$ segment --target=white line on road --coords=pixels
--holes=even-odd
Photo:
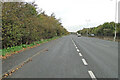
[[[82,60],[85,66],[86,65],[87,67],[88,64],[85,59],[82,59]]]
[[[97,80],[95,76],[92,71],[88,71],[89,74],[92,79],[93,80]],[[79,53],[79,56],[82,56],[82,54],[80,53],[78,48],[73,40],[72,41],[73,43]],[[82,60],[84,65],[87,66],[88,64],[84,58]]]
[[[75,48],[78,49],[78,47]]]
[[[73,44],[76,44],[73,42],[72,40]]]
[[[74,41],[71,39],[75,47],[77,47]]]
[[[72,41],[73,43],[76,48],[76,45],[72,39]]]
[[[80,56],[83,56],[81,55],[83,54],[79,53]]]
[[[73,42],[72,40],[73,44],[75,44],[74,41]]]
[[[79,52],[79,49],[76,50]]]
[[[74,43],[75,48],[76,46],[76,44]]]
[[[92,71],[88,71],[89,74],[92,79],[93,80],[97,80],[93,72]],[[84,65],[87,66],[88,64],[84,58],[82,60]],[[78,48],[73,40],[72,41],[78,52],[79,52],[79,49]],[[81,55],[83,54],[79,53],[79,56],[83,56]]]
[[[89,74],[92,79],[97,80],[93,72],[92,71],[88,71]]]
[[[74,41],[72,40],[73,43],[77,50],[77,47]]]
[[[74,43],[75,47],[77,47],[76,44],[75,45]]]
[[[73,43],[75,42],[71,39]]]

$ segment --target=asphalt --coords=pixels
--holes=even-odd
[[[118,43],[116,42],[98,39],[97,38],[79,37],[78,37],[75,35],[67,35],[69,36],[65,36],[56,40],[51,41],[47,43],[43,44],[38,47],[28,50],[25,51],[19,54],[17,54],[5,60],[2,61],[5,63],[2,63],[3,71],[3,73],[17,65],[28,58],[34,55],[34,57],[32,57],[32,61],[31,61],[26,64],[20,69],[18,70],[10,76],[8,77],[11,78],[91,78],[90,73],[89,75],[88,71],[92,71],[93,72],[95,77],[98,78],[118,78]],[[88,65],[84,65],[82,59],[85,59]],[[78,48],[79,49],[79,53],[77,50],[75,46],[75,44]],[[47,50],[42,52],[43,49],[47,49]],[[79,54],[80,52],[82,55],[81,57]]]
[[[57,42],[54,40],[52,41],[50,41],[46,43],[44,43],[37,47],[29,49],[17,54],[15,54],[11,56],[6,59],[3,59],[2,62],[2,72],[3,74],[17,65],[18,65],[22,62],[26,60],[28,58],[32,56],[36,53],[50,46],[55,44]],[[59,40],[59,39],[58,38],[58,40]]]
[[[77,45],[81,51],[81,52],[85,58],[88,62],[89,66],[88,64],[88,68],[92,70],[98,79],[99,78],[118,78],[118,42],[109,41],[105,40],[98,39],[96,38],[80,37],[79,38],[75,36],[73,38]]]

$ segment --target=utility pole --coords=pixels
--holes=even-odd
[[[114,37],[114,41],[116,41],[116,33],[117,23],[116,25],[117,21],[117,3],[118,5],[117,1],[118,0],[116,0],[115,5],[115,30]]]
[[[117,0],[115,0],[115,26],[114,30],[115,28],[114,37],[114,41],[116,41],[116,35],[117,37],[116,33],[117,23],[116,25],[117,21],[117,8],[118,4]],[[110,0],[112,1],[114,0]]]

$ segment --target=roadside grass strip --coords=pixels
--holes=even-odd
[[[19,53],[28,49],[33,48],[39,46],[43,43],[47,43],[46,42],[60,38],[60,36],[56,36],[58,37],[49,38],[51,39],[46,39],[39,41],[34,42],[28,45],[26,44],[22,44],[18,46],[9,47],[5,49],[0,49],[0,58],[5,59],[8,57],[13,55],[14,54]]]

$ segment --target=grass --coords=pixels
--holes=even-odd
[[[24,44],[17,46],[9,47],[6,49],[0,49],[0,55],[4,56],[9,55],[13,53],[18,53],[23,50],[27,48],[33,47],[34,46],[38,46],[39,44],[47,42],[55,39],[60,38],[58,37],[59,36],[48,39],[45,39],[41,41],[36,41],[28,45]]]

